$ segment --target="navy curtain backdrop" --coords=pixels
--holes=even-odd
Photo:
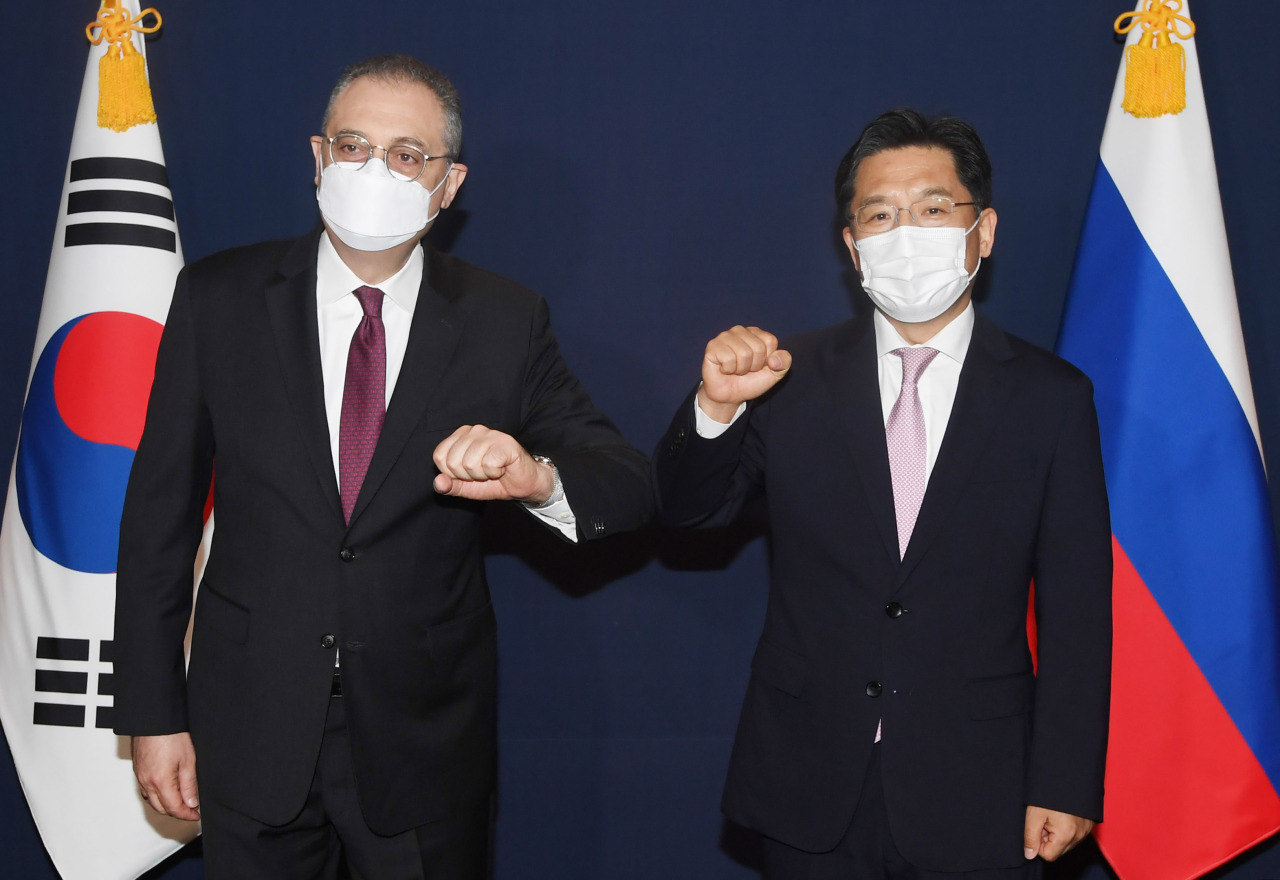
[[[548,298],[564,352],[598,403],[639,447],[650,450],[696,376],[704,341],[733,322],[754,323],[784,334],[840,321],[862,302],[833,219],[832,177],[838,161],[866,120],[897,104],[957,114],[974,122],[992,154],[1000,224],[995,256],[982,267],[981,307],[1008,329],[1049,348],[1054,342],[1121,48],[1110,23],[1132,0],[901,2],[718,3],[701,0],[390,2],[215,4],[157,0],[165,27],[148,45],[151,74],[182,241],[188,260],[253,240],[298,234],[316,223],[310,147],[329,87],[346,63],[381,51],[409,52],[447,71],[463,94],[467,185],[432,237],[452,253],[530,285]],[[496,874],[499,879],[755,878],[752,839],[724,826],[716,804],[765,599],[767,548],[756,524],[708,535],[650,531],[574,551],[500,510],[493,515],[490,572],[501,627],[501,768]],[[86,51],[82,27],[96,15],[97,0],[60,0],[13,6],[0,68],[7,133],[0,264],[0,461],[11,462]],[[1272,462],[1280,455],[1280,307],[1275,298],[1279,128],[1275,96],[1280,5],[1199,0],[1192,9],[1262,430]],[[0,877],[53,878],[8,759],[0,757]],[[1232,880],[1280,877],[1280,848],[1272,840],[1216,874]],[[1109,876],[1095,850],[1086,849],[1054,876],[1096,880]],[[196,847],[153,873],[166,879],[203,876]],[[814,462],[814,491],[822,491],[824,462]]]

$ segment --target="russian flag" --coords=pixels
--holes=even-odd
[[[1104,821],[1095,832],[1104,855],[1124,880],[1182,880],[1199,876],[1280,830],[1280,578],[1258,426],[1236,300],[1195,42],[1184,40],[1187,108],[1178,114],[1140,120],[1123,112],[1124,61],[1116,81],[1059,340],[1059,353],[1085,370],[1094,381],[1113,522],[1115,632],[1112,712]]]

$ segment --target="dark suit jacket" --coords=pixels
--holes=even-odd
[[[1075,368],[978,317],[945,436],[905,558],[899,561],[892,491],[878,381],[874,327],[869,316],[785,343],[795,358],[789,376],[718,439],[706,440],[695,433],[691,398],[682,405],[655,457],[660,516],[672,525],[717,525],[729,521],[752,493],[765,491],[770,518],[773,560],[768,607],[735,742],[722,806],[731,819],[805,851],[826,852],[839,841],[851,821],[879,721],[883,718],[882,765],[887,810],[894,839],[907,859],[926,869],[957,871],[1021,864],[1024,809],[1029,804],[1100,818],[1109,699],[1111,546],[1109,519],[1091,385]],[[1040,673],[1035,676],[1026,634],[1028,590],[1034,578]]]
[[[640,526],[653,508],[647,462],[594,407],[559,355],[544,301],[516,284],[429,248],[401,373],[349,527],[344,525],[325,415],[317,327],[315,270],[318,234],[299,239],[232,250],[187,266],[180,275],[162,339],[144,433],[129,483],[121,531],[115,631],[116,731],[122,734],[162,734],[190,729],[196,748],[201,794],[272,825],[286,822],[301,808],[315,767],[338,647],[359,793],[367,822],[379,833],[394,833],[474,806],[492,790],[495,773],[495,626],[479,541],[480,504],[436,495],[433,448],[462,424],[482,424],[514,435],[528,450],[554,458],[584,539]],[[201,533],[201,512],[215,459],[215,535],[196,603],[189,675],[183,675],[183,637],[190,611],[192,564]]]

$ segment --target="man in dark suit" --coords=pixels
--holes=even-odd
[[[115,646],[117,732],[130,735],[141,794],[159,812],[204,822],[206,876],[244,878],[329,877],[345,862],[366,878],[473,878],[485,876],[495,769],[495,626],[479,542],[480,500],[516,500],[570,540],[593,539],[644,523],[652,508],[648,463],[594,407],[557,352],[544,301],[514,283],[433,250],[420,240],[455,197],[467,170],[457,160],[462,128],[457,93],[441,73],[405,56],[383,56],[355,65],[337,82],[313,149],[323,229],[293,241],[272,242],[218,254],[187,267],[179,278],[160,348],[146,426],[133,468],[121,530]],[[191,607],[191,574],[214,463],[215,534],[195,606],[189,675],[184,675],[183,640]]]
[[[840,164],[835,187],[847,246],[876,310],[866,317],[793,339],[785,348],[759,327],[734,327],[707,344],[699,389],[681,406],[655,457],[661,518],[671,525],[723,525],[756,493],[766,496],[772,535],[772,580],[767,611],[735,742],[722,806],[732,820],[764,833],[767,878],[1023,878],[1079,842],[1101,815],[1109,698],[1111,553],[1109,520],[1091,384],[1076,368],[976,317],[969,298],[979,264],[992,250],[996,226],[989,159],[975,131],[963,121],[902,110],[885,113],[868,126]],[[1027,614],[1033,580],[1039,668],[1028,647]]]

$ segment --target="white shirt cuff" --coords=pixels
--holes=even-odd
[[[714,439],[720,436],[732,426],[747,408],[745,402],[740,404],[729,423],[722,423],[713,419],[704,413],[699,404],[695,395],[694,404],[695,426],[698,435],[706,439]]]
[[[577,544],[576,516],[572,510],[565,494],[562,489],[558,498],[554,497],[541,506],[521,505],[532,515],[536,518],[559,531],[570,540]]]

